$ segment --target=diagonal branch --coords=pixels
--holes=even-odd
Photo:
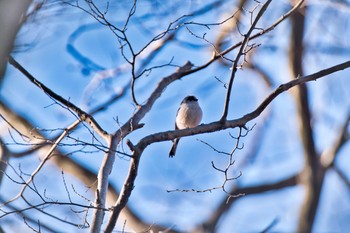
[[[265,109],[277,96],[293,87],[310,81],[319,79],[337,71],[345,69],[350,67],[350,61],[348,61],[329,68],[304,77],[296,79],[281,85],[273,92],[252,112],[238,119],[225,121],[224,124],[220,121],[200,125],[194,128],[179,130],[175,130],[157,133],[147,136],[142,139],[134,146],[130,141],[126,142],[133,153],[129,168],[129,171],[120,195],[113,208],[112,214],[107,224],[106,232],[111,232],[113,229],[118,219],[119,214],[126,205],[134,187],[134,183],[136,179],[141,156],[146,147],[154,143],[192,135],[214,132],[230,128],[241,127],[250,121],[258,117]]]
[[[344,183],[347,187],[349,190],[350,188],[350,182],[349,178],[348,178],[346,173],[336,166],[333,166],[334,171],[337,173],[340,178]]]
[[[75,112],[77,114],[81,121],[84,121],[90,125],[92,129],[94,129],[100,136],[106,140],[108,140],[109,136],[109,134],[101,128],[101,127],[92,116],[87,113],[81,109],[77,106],[70,102],[54,92],[39,81],[34,77],[22,66],[11,56],[10,55],[8,60],[11,65],[12,65],[28,78],[30,81],[41,89],[48,95],[57,101],[58,101],[63,104],[68,108]]]
[[[19,208],[15,205],[7,204],[6,207],[8,209],[12,212],[17,213],[15,214],[21,216],[24,220],[34,224],[38,224],[38,219],[35,219],[35,216],[31,216],[31,214],[26,214],[24,210]],[[45,232],[57,232],[58,229],[54,229],[52,225],[52,222],[51,224],[47,224],[42,222],[40,222],[40,228],[45,229]],[[3,203],[5,202],[0,195],[0,202]],[[3,232],[5,231],[1,231],[1,229],[0,227],[0,232]]]
[[[222,115],[221,120],[223,123],[227,118],[227,116],[229,108],[230,98],[232,90],[233,83],[237,71],[238,63],[241,57],[245,53],[244,51],[249,40],[251,34],[255,28],[256,25],[262,16],[265,12],[272,0],[268,0],[262,7],[260,11],[258,13],[255,19],[250,27],[248,31],[245,35],[239,50],[233,64],[231,68],[232,70],[226,94],[225,104],[224,107],[224,111]]]
[[[243,14],[242,10],[245,6],[247,4],[248,0],[239,0],[238,4],[237,2],[237,7],[238,11],[234,18],[232,19],[228,25],[223,25],[223,27],[220,32],[215,42],[215,47],[218,48],[219,51],[222,51],[225,43],[225,41],[224,41],[233,30],[237,28],[238,23],[241,18],[241,17]]]
[[[340,130],[340,133],[338,137],[334,143],[332,147],[322,153],[321,156],[320,161],[323,167],[327,169],[328,168],[334,166],[334,163],[337,155],[340,150],[349,139],[348,134],[348,128],[350,124],[350,112],[349,114],[343,125]]]
[[[249,42],[250,41],[259,37],[273,30],[281,23],[295,13],[300,7],[303,4],[304,0],[301,0],[285,14],[280,17],[277,21],[267,28],[253,35],[249,38]],[[241,41],[231,46],[219,54],[215,54],[211,59],[204,64],[197,67],[193,69],[188,71],[188,73],[194,73],[207,67],[211,64],[218,59],[222,58],[225,55],[229,53],[235,49],[241,46],[243,42]]]
[[[10,152],[6,146],[7,145],[4,145],[2,140],[0,137],[0,184],[2,183],[2,179],[4,174],[5,174],[6,169],[10,156],[11,158]]]
[[[97,173],[83,166],[64,154],[59,148],[56,148],[50,161],[56,165],[58,169],[62,169],[65,173],[69,173],[79,180],[93,191],[97,190],[96,189],[96,181]],[[32,129],[30,136],[41,138],[45,139],[45,136],[35,129],[35,128],[32,124],[9,109],[5,104],[0,102],[0,110],[1,114],[4,114],[5,118],[9,119],[11,124],[13,128],[24,129]],[[123,209],[122,217],[128,220],[128,226],[137,232],[143,232],[146,228],[158,232],[167,228],[160,225],[152,224],[145,222],[130,208],[127,207]],[[113,184],[109,184],[108,189],[106,201],[112,205],[118,198],[119,194],[116,187],[113,186]],[[50,149],[50,145],[44,145],[40,148],[42,151],[46,151]],[[1,161],[0,168],[2,168],[0,175],[5,171],[3,165],[6,165],[5,161]],[[94,113],[101,109],[104,105],[100,106],[91,112]],[[8,156],[13,157],[13,153],[8,151],[7,154],[10,153]],[[11,208],[11,204],[7,204],[6,207]],[[6,148],[5,145],[1,144],[3,146]],[[6,201],[2,201],[3,203]]]
[[[153,91],[150,96],[147,100],[146,103],[139,107],[137,111],[135,113],[121,128],[121,130],[116,131],[113,135],[118,137],[122,136],[125,137],[125,132],[127,132],[133,129],[136,129],[140,127],[139,123],[144,116],[150,111],[152,107],[155,102],[161,95],[168,85],[177,80],[187,75],[188,75],[188,71],[190,71],[193,66],[192,62],[187,61],[184,65],[178,68],[176,72],[168,76],[163,78],[158,84],[156,88]]]
[[[39,165],[36,169],[30,176],[28,180],[24,183],[22,188],[20,191],[14,198],[4,204],[7,204],[17,199],[22,196],[25,190],[30,184],[32,181],[33,183],[34,178],[39,171],[41,170],[45,163],[49,160],[59,144],[65,137],[71,129],[75,128],[76,126],[79,122],[76,122],[72,124],[72,125],[65,129],[63,133],[59,136],[51,147],[48,151],[45,156],[42,160]]]
[[[139,106],[135,113],[121,128],[114,133],[108,143],[109,150],[106,154],[98,174],[98,187],[96,193],[96,205],[103,208],[105,204],[108,185],[108,177],[112,170],[115,157],[115,150],[120,141],[131,132],[143,126],[143,125],[139,123],[143,118],[151,109],[156,100],[158,99],[169,84],[187,75],[186,72],[192,68],[193,64],[187,61],[183,66],[179,68],[176,72],[162,79],[152,93],[144,105]],[[106,232],[111,232],[115,225],[121,210],[125,207],[127,201],[125,201],[125,196],[130,197],[124,193],[133,187],[129,186],[129,188],[123,188],[119,197],[116,203],[113,211],[110,217],[109,223],[107,225]],[[95,210],[91,228],[91,232],[99,232],[103,221],[104,211],[99,208],[95,209]],[[132,158],[131,165],[136,166],[133,162],[135,158]],[[121,204],[122,208],[118,208]],[[130,183],[128,182],[124,187]]]
[[[345,62],[323,70],[317,72],[288,82],[279,86],[253,111],[247,114],[240,118],[233,120],[226,120],[223,125],[220,121],[213,122],[208,124],[202,124],[194,128],[185,129],[181,130],[174,130],[152,134],[141,139],[135,147],[139,148],[143,150],[149,145],[156,142],[171,140],[175,138],[184,137],[197,134],[208,133],[226,129],[230,128],[241,127],[250,121],[258,117],[266,108],[277,96],[293,87],[307,82],[314,81],[321,78],[338,71],[346,69],[350,67],[350,60]]]

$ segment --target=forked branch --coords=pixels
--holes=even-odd
[[[324,77],[333,73],[350,67],[350,61],[348,61],[321,71],[291,81],[281,85],[277,88],[253,111],[240,118],[233,120],[227,120],[223,123],[220,121],[200,125],[194,128],[179,130],[175,130],[157,133],[147,136],[142,139],[134,146],[130,141],[128,144],[133,153],[128,175],[125,181],[123,188],[119,197],[113,208],[113,212],[108,223],[106,232],[111,232],[114,228],[120,213],[125,206],[131,194],[137,175],[140,158],[146,147],[154,143],[192,135],[214,132],[230,128],[241,127],[250,121],[258,117],[277,96],[295,86]]]

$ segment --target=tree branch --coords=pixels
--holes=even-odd
[[[0,137],[0,184],[2,183],[2,179],[4,174],[6,170],[7,165],[10,157],[11,157],[10,152],[6,146],[7,145],[4,145],[2,140]]]
[[[0,1],[0,42],[1,40],[0,49],[0,87],[2,84],[2,80],[3,80],[7,64],[6,58],[11,52],[15,44],[16,36],[22,25],[26,19],[25,15],[32,2],[32,0],[13,1],[9,0]]]
[[[62,169],[66,173],[72,174],[75,178],[79,180],[93,191],[95,191],[97,187],[96,184],[96,180],[97,174],[93,171],[85,167],[73,160],[67,156],[60,150],[57,147],[53,153],[54,155],[50,161],[51,162],[56,165],[58,169]],[[35,128],[32,124],[25,119],[16,114],[8,108],[5,104],[0,102],[0,111],[10,122],[13,127],[19,129],[24,130],[32,129],[29,135],[35,138],[43,138],[45,141],[45,136],[41,134]],[[152,224],[145,222],[130,209],[127,207],[123,209],[122,216],[123,218],[127,219],[128,225],[131,228],[135,231],[138,232],[144,231],[146,229],[157,231],[161,231],[166,229],[166,227],[156,224]],[[118,198],[119,194],[116,188],[110,183],[108,186],[107,198],[106,199],[107,203],[111,204],[115,203]],[[43,145],[40,149],[45,152],[50,149],[51,145]],[[92,111],[94,113],[100,110],[102,106]],[[7,204],[6,207],[11,208],[11,204]],[[12,157],[12,152],[11,154],[7,156]],[[0,166],[4,165],[2,162]]]
[[[84,121],[90,125],[92,129],[94,129],[100,136],[106,140],[108,140],[109,134],[101,128],[101,127],[91,115],[82,110],[77,106],[62,97],[54,92],[39,81],[35,78],[23,67],[11,56],[10,55],[8,60],[11,65],[12,65],[28,78],[31,82],[41,89],[48,95],[57,101],[58,101],[63,104],[68,108],[75,112],[78,116],[81,121]]]
[[[348,128],[350,124],[350,114],[349,114],[343,125],[339,131],[340,131],[340,133],[338,137],[334,143],[332,147],[326,150],[321,154],[320,161],[322,166],[326,169],[333,166],[337,155],[340,150],[349,139],[348,134],[349,134],[348,129]]]
[[[316,149],[314,138],[314,133],[311,124],[312,117],[309,105],[309,98],[307,86],[304,84],[297,87],[294,95],[297,108],[297,115],[299,126],[299,132],[304,152],[305,161],[303,170],[301,174],[301,183],[305,189],[305,194],[303,203],[300,211],[298,229],[298,233],[311,232],[312,230],[317,210],[325,173],[325,170],[320,166],[319,159]],[[289,52],[289,62],[292,79],[299,75],[303,75],[303,56],[304,46],[303,42],[304,34],[306,8],[302,6],[296,13],[291,16],[291,34]]]
[[[244,55],[244,51],[249,40],[251,34],[255,28],[256,25],[262,16],[265,12],[272,0],[268,0],[262,7],[258,13],[254,21],[250,27],[248,31],[244,36],[244,38],[241,45],[236,57],[232,65],[231,69],[232,69],[230,78],[227,89],[225,101],[223,115],[222,113],[221,121],[224,122],[227,118],[228,111],[229,109],[229,105],[231,97],[232,88],[235,77],[237,71],[238,63],[239,62],[242,55]]]
[[[261,31],[260,31],[249,38],[249,42],[250,41],[259,37],[271,31],[281,23],[297,11],[302,4],[303,4],[304,0],[301,0],[285,14],[280,17],[277,21],[267,28]],[[231,46],[219,54],[214,54],[214,56],[208,61],[206,63],[188,71],[188,73],[194,73],[207,67],[211,64],[218,59],[222,58],[225,55],[242,45],[243,41],[241,41]]]
[[[240,118],[233,120],[226,120],[223,125],[220,121],[213,122],[208,124],[202,124],[194,128],[178,130],[174,130],[163,132],[157,133],[147,136],[140,140],[136,146],[140,149],[143,150],[149,145],[156,142],[171,140],[175,138],[184,137],[197,134],[208,133],[222,130],[230,128],[240,127],[259,116],[266,108],[277,96],[293,87],[307,82],[314,81],[321,78],[338,71],[346,69],[350,67],[350,60],[345,62],[331,67],[317,72],[297,79],[293,80],[281,85],[274,90],[255,110],[247,114]]]
[[[174,81],[183,77],[187,73],[185,72],[192,68],[193,64],[187,61],[183,66],[179,68],[176,72],[162,79],[152,93],[144,105],[139,106],[138,109],[132,117],[118,130],[114,133],[109,142],[109,146],[110,150],[106,154],[100,169],[98,177],[98,188],[95,197],[100,199],[95,203],[101,207],[104,205],[108,186],[108,176],[111,172],[114,161],[116,148],[122,138],[126,137],[129,133],[143,126],[143,125],[139,123],[143,118],[151,109],[156,100],[160,97],[165,88]],[[133,185],[131,184],[129,178],[125,179],[128,183],[124,183],[124,187],[114,207],[114,209],[110,217],[112,220],[109,221],[106,231],[113,230],[121,210],[125,207],[126,203],[125,198],[130,196]],[[91,232],[99,232],[102,223],[104,212],[98,208],[95,210],[91,230]],[[133,154],[128,177],[134,174],[133,166],[138,166],[139,160]]]
[[[349,190],[350,190],[350,181],[345,172],[344,172],[339,168],[336,166],[331,167],[333,168],[336,173],[337,173],[341,180],[342,180]]]
[[[129,172],[124,184],[123,189],[115,205],[111,216],[107,225],[108,232],[113,230],[121,210],[124,208],[131,194],[137,175],[137,171],[139,164],[140,158],[146,147],[154,143],[192,135],[214,132],[230,128],[240,127],[260,115],[264,110],[277,96],[293,87],[310,81],[319,79],[337,71],[345,69],[350,67],[350,61],[348,61],[329,68],[304,77],[296,79],[281,85],[273,92],[252,112],[238,119],[225,121],[224,124],[220,121],[213,122],[208,124],[202,124],[194,128],[179,130],[174,130],[152,134],[143,138],[136,145],[132,145],[130,141],[128,144],[133,151],[132,160],[129,168]]]
[[[241,187],[235,186],[231,189],[231,195],[235,195],[237,198],[231,198],[227,199],[226,197],[221,201],[219,206],[212,213],[208,219],[201,225],[195,229],[202,229],[202,232],[216,232],[217,225],[222,217],[232,206],[236,201],[249,195],[260,194],[270,191],[274,190],[278,190],[297,185],[298,181],[298,175],[294,175],[287,178],[273,183],[254,186]],[[196,230],[192,232],[197,232]]]

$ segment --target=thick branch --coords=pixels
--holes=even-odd
[[[96,205],[103,207],[106,196],[106,191],[108,187],[108,176],[111,172],[114,161],[116,148],[122,138],[126,137],[131,132],[143,126],[143,125],[139,123],[143,118],[151,109],[156,100],[160,97],[165,88],[174,81],[181,78],[186,75],[186,72],[192,68],[193,64],[187,62],[174,73],[162,79],[152,93],[144,105],[139,106],[138,109],[132,117],[118,130],[114,133],[109,143],[110,149],[108,153],[107,152],[99,172],[98,181],[98,188],[96,194]],[[131,192],[128,188],[124,188],[121,193],[115,205],[107,227],[107,232],[113,230],[121,210],[125,207],[126,203],[125,198],[130,196]],[[101,227],[104,214],[102,210],[96,208],[93,218],[91,232],[99,232]],[[133,157],[131,164],[132,167],[138,165],[138,158]],[[129,177],[124,185],[131,187]],[[129,176],[133,173],[130,169]]]
[[[113,230],[121,210],[124,208],[131,194],[136,179],[138,166],[139,164],[140,158],[145,148],[153,143],[162,141],[171,140],[175,138],[188,136],[197,134],[213,132],[230,128],[241,127],[249,121],[258,117],[271,102],[280,94],[297,85],[305,83],[309,81],[316,80],[327,75],[350,67],[350,61],[348,61],[343,63],[318,72],[289,82],[281,85],[262,102],[257,108],[257,109],[239,119],[226,121],[223,123],[220,121],[200,125],[194,128],[179,130],[175,130],[158,133],[147,136],[140,140],[136,146],[132,145],[130,141],[128,144],[131,150],[133,150],[133,157],[129,169],[129,173],[124,184],[123,190],[115,206],[111,217],[108,223],[106,232]]]
[[[137,111],[135,113],[121,128],[121,129],[115,132],[114,136],[125,137],[129,132],[143,126],[138,124],[143,118],[151,109],[156,100],[159,98],[168,85],[177,80],[187,75],[188,75],[188,71],[192,68],[193,64],[191,62],[187,61],[182,67],[178,68],[178,70],[172,74],[164,78],[159,82],[157,86],[151,94],[149,98],[147,99],[146,103],[139,107]]]
[[[22,25],[25,18],[24,16],[29,7],[33,0],[2,0],[0,3],[0,39],[1,43],[0,44],[0,87],[5,71],[7,62],[6,61],[7,57],[10,53],[13,48],[14,42],[18,31]]]
[[[311,124],[311,113],[309,105],[309,98],[307,86],[304,84],[298,86],[294,95],[296,103],[298,115],[299,131],[304,152],[305,163],[303,171],[301,175],[301,182],[304,186],[305,190],[304,200],[301,209],[299,219],[298,232],[302,233],[307,232],[311,232],[314,222],[317,210],[324,177],[325,170],[321,168],[315,145],[313,131]],[[303,69],[302,65],[303,59],[303,48],[304,50],[303,42],[305,23],[306,8],[304,7],[298,10],[295,14],[291,16],[291,32],[289,56],[289,60],[291,71],[291,77],[294,78],[299,75],[303,75]]]
[[[126,181],[124,183],[123,187],[121,191],[121,194],[118,199],[113,210],[112,214],[109,219],[105,232],[108,233],[112,232],[120,214],[122,210],[126,205],[128,201],[132,191],[134,187],[134,182],[136,179],[137,174],[139,165],[140,157],[141,156],[140,151],[136,150],[134,150],[133,156],[131,160],[129,170]],[[130,144],[130,141],[127,143]],[[131,145],[128,146],[131,147]]]
[[[50,162],[54,163],[59,169],[63,169],[64,173],[69,173],[79,180],[93,191],[97,189],[96,180],[97,174],[78,163],[67,156],[57,148],[53,153],[55,155],[51,158]],[[6,119],[9,120],[12,126],[17,129],[24,132],[30,129],[31,133],[27,135],[33,137],[32,140],[35,138],[40,138],[45,139],[45,136],[35,129],[33,125],[25,119],[16,114],[3,103],[0,102],[0,113],[5,116]],[[130,209],[127,207],[123,209],[122,216],[123,218],[127,219],[128,225],[132,229],[137,232],[141,232],[147,229],[158,231],[166,229],[166,227],[160,225],[152,224],[145,222],[139,217]],[[113,185],[109,184],[108,189],[106,201],[111,205],[117,201],[119,194],[117,190]],[[51,145],[43,145],[40,149],[39,153],[43,153],[47,151],[51,148]],[[10,208],[10,203],[6,206]],[[0,167],[5,164],[1,163]],[[99,111],[97,109],[92,112]],[[6,156],[12,156],[12,154]]]
[[[320,78],[324,77],[335,72],[346,69],[350,67],[350,61],[348,61],[320,71],[313,74],[302,77],[288,82],[279,86],[253,111],[240,118],[233,120],[228,120],[223,124],[219,121],[214,122],[207,124],[202,124],[194,128],[179,130],[174,130],[163,132],[157,133],[147,136],[140,140],[136,146],[142,150],[143,150],[149,145],[156,142],[171,140],[175,138],[205,133],[208,133],[226,129],[244,126],[246,123],[258,117],[275,98],[282,93],[290,89],[295,86],[311,81],[315,81]]]
[[[114,151],[118,144],[120,140],[114,140],[112,136],[108,142],[108,146],[109,150],[106,154],[103,161],[97,177],[98,181],[97,185],[95,201],[95,207],[99,207],[94,210],[93,219],[91,224],[90,233],[96,233],[101,231],[101,225],[102,227],[105,211],[102,209],[105,208],[109,182],[108,179],[109,175],[112,171],[113,166],[115,158],[115,151]]]

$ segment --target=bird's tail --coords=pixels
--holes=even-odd
[[[180,139],[174,139],[173,141],[173,145],[169,153],[169,157],[171,158],[175,156],[176,151],[179,140]]]

